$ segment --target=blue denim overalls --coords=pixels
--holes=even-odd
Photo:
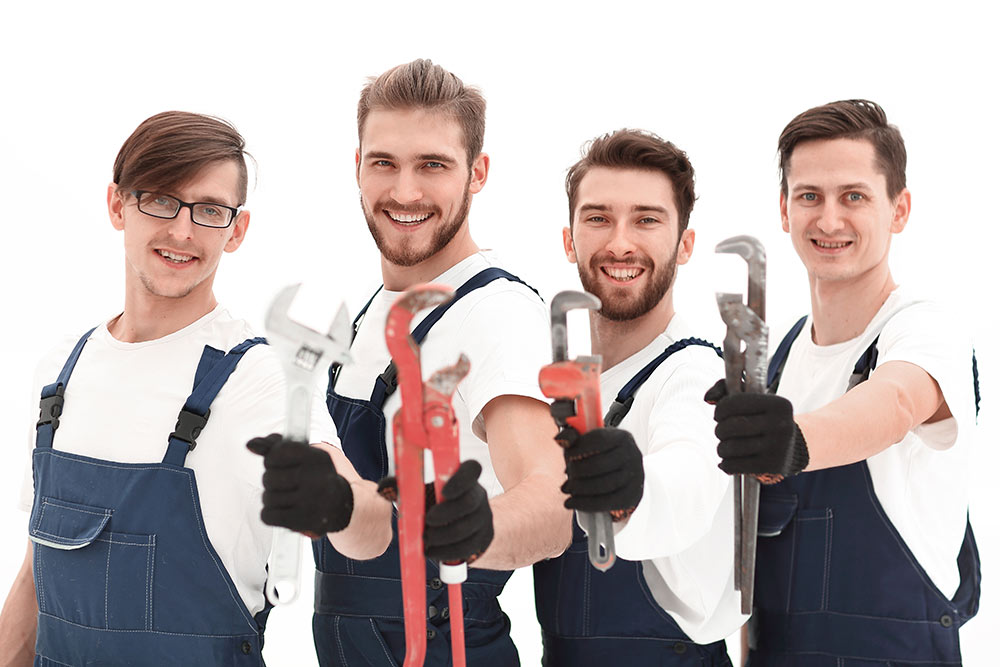
[[[544,646],[543,665],[547,667],[606,667],[617,664],[641,667],[664,666],[731,666],[724,640],[707,645],[696,645],[680,628],[674,620],[654,599],[644,578],[642,562],[618,559],[612,568],[602,573],[589,563],[586,534],[574,523],[573,543],[562,556],[537,563],[534,567],[537,617],[542,628]],[[721,356],[719,349],[702,339],[688,338],[674,343],[637,373],[620,391],[605,417],[606,426],[617,426],[629,411],[636,392],[660,364],[673,354],[691,345],[711,347]]]
[[[847,667],[867,665],[960,665],[959,627],[977,612],[980,592],[980,562],[971,526],[967,522],[966,535],[957,559],[961,583],[950,601],[936,588],[887,517],[876,496],[866,460],[849,465],[803,473],[761,489],[754,611],[750,624],[750,654],[747,665],[775,667]],[[768,382],[771,392],[777,388],[790,347],[806,321],[804,316],[783,339],[770,363]],[[877,361],[877,336],[856,364],[847,390],[866,380]]]
[[[81,337],[55,382],[43,388],[33,465],[35,493],[28,534],[34,543],[33,569],[39,612],[35,665],[156,665],[171,664],[246,667],[264,665],[261,654],[266,610],[252,617],[206,534],[193,470],[184,466],[185,459],[209,417],[209,407],[247,349],[265,340],[258,338],[245,341],[226,354],[207,345],[197,370],[193,390],[180,413],[176,430],[170,434],[163,461],[145,464],[118,463],[55,450],[52,445],[71,374],[91,331]]]
[[[372,560],[358,561],[341,556],[325,538],[312,543],[317,568],[313,628],[318,660],[323,667],[364,665],[395,666],[402,663],[405,651],[398,536],[394,515],[392,541],[384,554]],[[337,367],[332,367],[327,404],[347,456],[363,478],[377,482],[388,474],[384,403],[396,387],[395,365],[391,365],[375,380],[370,400],[351,399],[336,394]],[[463,589],[467,663],[471,666],[506,667],[519,665],[517,651],[509,635],[510,623],[496,600],[511,573],[470,567]],[[440,579],[437,563],[427,560],[427,667],[451,665],[449,614],[447,589]],[[499,268],[486,268],[457,289],[453,300],[435,308],[414,330],[411,336],[419,344],[450,306],[470,292],[498,279],[523,282]],[[369,306],[364,307],[355,322],[356,327]]]

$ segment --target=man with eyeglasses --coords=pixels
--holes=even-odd
[[[192,113],[166,112],[145,120],[121,147],[106,196],[111,225],[123,233],[125,252],[125,304],[122,312],[50,353],[38,367],[33,395],[41,397],[31,475],[25,479],[21,505],[30,511],[28,552],[0,616],[0,654],[8,664],[164,664],[263,664],[261,651],[266,610],[263,592],[272,530],[260,520],[262,460],[244,448],[249,438],[281,429],[285,414],[285,384],[280,364],[270,348],[216,302],[212,286],[222,253],[236,251],[245,238],[251,216],[245,209],[247,174],[242,136],[225,121]],[[332,423],[319,397],[313,411],[312,441],[338,443]],[[317,454],[343,460],[338,467],[351,482],[358,478],[337,448],[329,446]],[[376,497],[379,515],[388,517],[387,503],[371,493],[356,502],[355,515],[368,517],[364,498]]]

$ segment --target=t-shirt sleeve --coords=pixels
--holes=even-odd
[[[679,365],[662,369],[670,373],[664,378],[658,371],[646,382],[660,382],[652,408],[648,410],[648,447],[643,458],[645,477],[643,497],[626,525],[616,533],[616,548],[621,556],[633,560],[645,560],[669,556],[686,550],[700,540],[711,528],[720,504],[726,497],[729,479],[718,467],[717,442],[714,433],[713,407],[703,401],[704,392],[724,373],[722,362],[711,349],[689,348],[677,353],[685,356]]]
[[[470,374],[459,384],[458,391],[468,406],[470,416],[479,421],[482,409],[494,398],[504,395],[519,395],[546,401],[538,386],[538,375],[540,367],[551,362],[549,318],[545,305],[539,297],[519,285],[486,295],[470,309],[460,327],[459,335],[462,342],[462,350],[470,359]]]
[[[893,361],[903,361],[916,365],[928,373],[939,385],[952,417],[937,423],[920,425],[914,430],[928,446],[937,449],[947,449],[955,443],[960,431],[972,428],[976,422],[973,375],[973,347],[968,331],[958,316],[941,305],[933,302],[919,302],[901,310],[886,323],[879,337],[877,366]]]

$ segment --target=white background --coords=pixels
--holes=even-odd
[[[805,275],[778,221],[775,142],[785,123],[805,108],[842,98],[867,97],[882,104],[907,141],[913,210],[907,230],[894,241],[892,267],[896,280],[943,294],[964,312],[977,341],[984,398],[972,492],[972,510],[985,570],[982,611],[962,632],[966,665],[996,665],[1000,552],[998,435],[994,413],[998,356],[998,263],[995,250],[998,135],[995,22],[976,3],[952,2],[923,10],[921,3],[685,3],[513,4],[469,1],[460,3],[367,3],[335,8],[328,4],[173,2],[154,9],[141,3],[7,4],[0,11],[0,180],[4,246],[0,277],[4,323],[0,421],[6,435],[0,477],[0,596],[5,592],[23,555],[26,516],[15,508],[37,399],[27,394],[34,362],[55,341],[116,314],[122,305],[122,242],[107,220],[104,195],[117,149],[139,121],[161,110],[180,109],[220,115],[237,124],[259,164],[247,242],[223,261],[215,292],[233,313],[260,325],[266,302],[281,284],[305,279],[312,290],[317,324],[344,298],[353,314],[379,282],[376,251],[359,211],[353,160],[357,95],[366,77],[417,57],[430,57],[484,90],[488,103],[486,146],[493,160],[488,185],[474,200],[471,229],[480,246],[498,249],[512,269],[548,295],[577,286],[576,273],[563,259],[559,231],[566,221],[563,174],[588,138],[624,126],[653,130],[687,150],[696,168],[699,199],[690,222],[698,234],[694,260],[679,273],[677,308],[718,341],[723,333],[711,292],[742,289],[741,267],[711,254],[716,241],[746,232],[762,238],[769,251],[768,319],[777,334],[809,308]],[[312,665],[308,590],[300,606],[272,614],[266,653],[271,665]],[[531,602],[530,576],[519,572],[504,599],[525,664],[537,664],[540,653]]]

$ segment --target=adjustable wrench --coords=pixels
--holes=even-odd
[[[424,450],[430,450],[433,457],[435,494],[440,501],[443,486],[459,466],[459,440],[458,423],[451,405],[452,396],[458,384],[468,373],[469,361],[462,353],[454,365],[436,371],[426,382],[422,381],[419,347],[410,334],[410,324],[417,311],[449,301],[454,291],[444,286],[426,284],[413,287],[400,296],[390,309],[385,330],[387,345],[396,368],[402,404],[393,419],[395,464],[398,493],[399,541],[406,649],[404,667],[418,667],[424,664],[427,637],[426,578],[423,533],[425,514],[424,471]],[[440,579],[448,585],[452,654],[454,667],[466,667],[461,584],[467,577],[467,563],[440,563]]]
[[[288,312],[301,284],[294,284],[284,287],[273,300],[266,314],[265,325],[269,342],[279,353],[286,379],[287,389],[285,438],[292,441],[308,442],[311,419],[312,396],[318,373],[323,373],[332,362],[345,363],[350,361],[351,323],[345,306],[341,305],[337,311],[327,333],[321,333],[289,318]],[[298,595],[302,534],[277,526],[274,530],[266,587],[266,596],[274,605],[291,603]]]
[[[744,305],[742,294],[717,293],[717,301],[722,319],[728,328],[723,347],[727,390],[731,393],[741,392],[766,393],[768,338],[768,328],[765,322],[765,288],[766,256],[764,247],[759,240],[750,236],[736,236],[720,242],[715,249],[717,253],[730,253],[740,255],[748,263],[748,280],[747,301]],[[752,610],[760,485],[759,479],[749,475],[734,475],[735,588],[741,592],[741,612],[748,615]]]
[[[571,426],[581,434],[603,426],[600,391],[601,357],[597,355],[580,356],[568,361],[567,326],[567,311],[580,308],[598,310],[601,306],[601,300],[590,293],[575,291],[562,291],[554,296],[551,303],[551,320],[553,363],[542,368],[539,373],[539,384],[543,395],[555,400],[551,406],[552,415],[560,427]],[[613,566],[615,559],[614,536],[611,513],[577,512],[578,519],[588,535],[588,555],[593,566],[603,572]]]

